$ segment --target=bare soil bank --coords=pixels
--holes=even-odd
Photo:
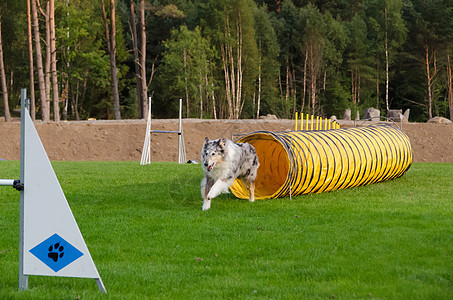
[[[146,120],[124,120],[122,121],[107,121],[53,122],[45,123],[37,121],[35,125],[50,159],[62,161],[140,161],[146,128]],[[201,147],[206,136],[212,139],[222,137],[231,138],[233,134],[248,133],[261,130],[276,131],[294,130],[294,120],[211,120],[183,119],[183,128],[187,158],[199,160]],[[413,148],[415,162],[448,162],[453,163],[453,124],[403,123],[401,128],[410,138]],[[11,160],[20,160],[20,124],[17,120],[10,123],[0,122],[0,159]],[[177,134],[153,134],[151,147],[152,151],[151,157],[153,161],[177,161]],[[152,130],[178,130],[178,120],[171,119],[152,121]],[[354,122],[338,121],[342,127],[352,127]]]

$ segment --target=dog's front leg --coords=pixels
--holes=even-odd
[[[213,184],[213,180],[211,178],[207,177],[205,177],[202,181],[202,185],[201,183],[202,188],[203,204],[202,209],[203,211],[208,210],[210,209],[210,205],[211,203],[210,198],[208,201],[208,193],[210,190]]]
[[[211,203],[211,199],[208,198],[208,193],[211,188],[212,184],[206,184],[204,191],[203,203],[202,210],[205,211],[210,209]]]
[[[203,206],[202,205],[202,210],[205,211],[209,210],[211,205],[211,201],[206,199],[204,199]]]
[[[217,180],[212,186],[207,196],[205,203],[207,203],[207,209],[204,209],[205,205],[203,205],[203,210],[206,210],[210,208],[211,200],[217,196],[221,193],[228,189],[229,187],[232,183],[233,182],[229,180],[225,180],[219,179],[221,180]]]

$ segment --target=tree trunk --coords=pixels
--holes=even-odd
[[[388,55],[387,42],[386,44],[386,48],[385,52],[386,60],[386,93],[385,97],[386,101],[386,108],[388,112],[389,110],[389,60]]]
[[[290,81],[290,88],[291,86],[290,93],[293,105],[293,114],[295,114],[296,108],[296,97],[297,99],[296,90],[296,75],[295,68],[293,63],[293,59],[291,58],[290,62],[291,62],[290,68],[291,66]]]
[[[148,90],[153,80],[153,79],[155,72],[155,60],[153,60],[151,68],[151,72],[149,80],[147,84],[147,90]]]
[[[48,106],[46,90],[44,74],[42,60],[42,51],[40,41],[39,25],[38,18],[38,14],[36,0],[31,0],[31,5],[32,17],[34,32],[35,51],[36,55],[36,63],[38,79],[40,96],[41,108],[42,119],[45,123],[49,121],[49,106]]]
[[[189,118],[190,109],[188,85],[187,65],[187,55],[186,50],[184,47],[183,54],[183,62],[184,70],[185,88],[186,106],[186,117]]]
[[[72,91],[72,86],[70,86],[69,71],[70,73],[70,63],[68,60],[66,63],[66,72],[63,72],[61,77],[64,82],[64,90],[59,100],[59,102],[63,103],[63,107],[62,118],[64,121],[68,120],[68,113],[72,113],[70,111],[71,107],[71,103],[69,98],[70,94],[70,91]],[[71,0],[65,0],[66,7],[67,11],[66,13],[66,17],[69,21],[70,17],[69,6],[69,1]],[[70,31],[69,24],[66,28],[66,37],[69,41],[70,35]],[[66,52],[69,53],[71,47],[67,45]]]
[[[287,57],[286,59],[286,76],[285,99],[285,103],[287,103],[289,98],[289,90],[290,82],[289,84],[290,78],[289,61]]]
[[[313,43],[311,40],[310,45],[310,81],[311,87],[310,85],[311,95],[311,102],[312,106],[311,109],[311,113],[314,114],[315,113],[316,95],[316,78],[317,76],[315,68],[314,55]]]
[[[453,91],[452,74],[452,70],[450,60],[450,56],[451,55],[447,54],[447,75],[448,93],[448,97],[450,116],[450,120],[453,120]]]
[[[49,119],[50,117],[50,103],[51,95],[50,97],[51,91],[51,76],[50,78],[51,72],[51,61],[50,38],[50,22],[49,18],[50,4],[51,3],[47,2],[46,7],[46,13],[44,13],[41,9],[41,12],[45,18],[46,32],[45,44],[46,48],[45,68],[45,72],[44,74],[45,78],[46,96],[47,108],[49,112]]]
[[[257,112],[256,117],[258,120],[260,116],[260,112],[261,94],[261,76],[262,78],[261,69],[261,61],[262,63],[261,54],[261,42],[260,40],[259,47],[259,56],[258,75],[258,87],[257,106]]]
[[[87,75],[89,74],[86,74],[84,78],[82,90],[82,92],[80,98],[80,102],[78,99],[77,103],[77,107],[83,107],[83,103],[86,95],[87,89],[87,81],[88,83]],[[80,112],[76,113],[79,114],[79,113]],[[78,91],[78,88],[77,89]]]
[[[293,114],[295,113],[296,109],[297,90],[296,69],[295,71],[295,69],[292,57],[290,61],[291,73],[291,77],[290,81],[291,85],[291,96],[293,104]]]
[[[202,71],[200,68],[199,73],[199,89],[200,107],[200,119],[203,119],[203,83],[202,85],[203,81]]]
[[[357,87],[357,103],[360,103],[360,92],[361,88],[360,90],[361,79],[360,74],[362,73],[358,72],[358,75],[357,80],[358,78]]]
[[[54,0],[49,0],[50,6],[49,16],[50,30],[50,41],[51,63],[52,89],[53,93],[53,103],[54,117],[54,121],[60,121],[59,110],[59,99],[57,71],[56,65],[57,61],[56,54],[56,47],[55,24],[55,6]]]
[[[237,86],[235,114],[235,119],[239,119],[239,117],[241,113],[243,105],[242,98],[242,85],[243,79],[242,58],[243,54],[242,47],[243,43],[242,38],[243,38],[242,31],[242,27],[241,14],[239,10],[238,12],[238,18],[236,22],[237,32]]]
[[[109,53],[110,59],[111,81],[113,99],[115,119],[120,121],[121,117],[119,100],[118,83],[117,75],[116,58],[116,29],[115,4],[115,0],[110,0],[111,24],[111,36],[109,29],[108,22],[105,10],[105,5],[104,0],[101,0],[101,9],[104,25],[106,32],[107,48]]]
[[[36,119],[36,104],[35,100],[34,77],[34,70],[33,49],[32,38],[31,17],[31,13],[30,0],[27,0],[27,35],[28,41],[29,63],[29,70],[30,92],[30,109],[31,117],[33,121]]]
[[[9,109],[8,96],[8,92],[6,79],[5,72],[3,56],[3,46],[2,41],[1,26],[2,22],[1,18],[2,17],[0,14],[0,70],[1,82],[3,98],[4,108],[4,115],[6,123],[11,121],[11,117]]]
[[[69,82],[69,76],[65,76],[67,77],[64,84],[64,88],[59,99],[59,103],[60,101],[63,105],[63,109],[62,113],[61,120],[68,120],[68,110],[69,112],[71,108],[69,98],[69,93],[70,89]]]
[[[359,72],[356,66],[354,66],[352,70],[352,101],[355,107],[356,103],[357,105],[358,99],[358,82]]]
[[[305,54],[304,66],[303,85],[303,91],[301,107],[301,112],[303,112],[305,104],[306,95],[307,79],[307,71],[308,53],[308,49],[306,49]]]
[[[231,85],[232,103],[233,104],[232,111],[232,117],[230,118],[235,118],[235,112],[237,104],[236,103],[237,96],[236,91],[237,93],[236,86],[236,80],[234,64],[233,49],[232,45],[228,45],[228,47],[229,51],[228,51],[230,67],[230,74],[231,78],[230,81]]]
[[[426,65],[427,83],[428,101],[428,114],[430,120],[432,117],[432,103],[431,84],[430,70],[429,61],[429,53],[428,46],[425,47],[426,53]]]
[[[224,72],[225,84],[225,88],[227,101],[228,109],[228,119],[232,119],[233,114],[232,107],[232,103],[231,90],[230,79],[228,63],[227,55],[226,44],[222,44],[221,47],[221,53]]]
[[[387,16],[387,8],[385,8],[385,48],[386,68],[386,93],[385,97],[386,101],[386,108],[388,112],[389,110],[389,58],[388,43]]]
[[[110,61],[112,77],[113,100],[115,117],[116,120],[120,120],[121,118],[119,98],[118,85],[117,73],[116,58],[116,19],[115,4],[115,0],[110,0],[111,20],[111,48]]]
[[[380,92],[379,83],[380,78],[379,61],[376,68],[376,100],[376,109],[380,110],[379,109],[380,105],[379,106],[380,94],[379,96]]]
[[[140,61],[140,66],[141,74],[140,72],[141,86],[142,89],[141,94],[141,99],[143,110],[143,117],[146,119],[148,116],[148,106],[146,76],[146,38],[145,15],[145,5],[144,0],[140,0],[139,11],[140,9],[140,26],[141,38]]]
[[[214,86],[212,82],[211,83],[209,86],[208,76],[208,72],[206,72],[205,83],[207,88],[208,87],[210,86],[210,92],[212,101],[213,109],[213,113],[214,119],[217,119],[216,104],[214,90]]]
[[[81,119],[80,118],[78,111],[79,97],[79,86],[80,82],[77,78],[76,83],[76,93],[72,93],[72,98],[75,115],[75,118],[77,121]]]
[[[10,83],[9,90],[11,90],[12,91],[14,87],[14,70],[11,70],[10,73]]]
[[[353,103],[355,103],[354,98],[354,70],[352,66],[351,69],[351,99]]]
[[[138,41],[136,24],[134,4],[134,0],[130,0],[131,22],[131,32],[133,49],[135,66],[136,88],[137,95],[138,113],[138,118],[141,119],[145,118],[143,113],[144,109],[141,94],[142,90],[141,86],[140,65],[140,60],[138,48]]]
[[[214,85],[212,82],[211,84],[211,90],[212,88],[211,94],[213,105],[213,111],[214,119],[217,119],[216,101],[215,98]]]
[[[430,67],[429,48],[427,41],[425,44],[425,54],[426,72],[427,78],[428,98],[428,111],[429,119],[433,118],[432,117],[432,89],[431,89],[433,82],[433,80],[437,72],[436,57],[435,51],[433,51],[434,69],[431,75]]]

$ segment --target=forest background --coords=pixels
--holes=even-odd
[[[200,0],[194,1],[96,0],[0,0],[0,68],[1,88],[0,114],[9,122],[20,104],[20,88],[27,86],[31,100],[32,117],[43,121],[58,120],[147,118],[149,95],[152,99],[152,115],[158,118],[172,118],[177,117],[179,98],[183,99],[183,117],[198,118],[254,118],[270,113],[282,118],[292,118],[296,111],[324,116],[336,115],[341,118],[346,108],[351,107],[353,114],[371,106],[380,109],[383,116],[390,109],[411,109],[410,120],[423,122],[434,116],[442,116],[453,119],[452,55],[453,51],[453,5],[451,0],[323,0],[317,1],[263,0]]]

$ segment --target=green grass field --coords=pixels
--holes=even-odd
[[[257,298],[265,299],[453,299],[453,164],[415,163],[404,177],[388,182],[328,193],[273,200],[258,200],[254,203],[222,195],[214,199],[211,211],[203,212],[199,184],[203,173],[199,165],[179,165],[167,162],[141,166],[136,162],[53,162],[54,168],[95,263],[108,291],[107,295],[100,294],[93,279],[29,276],[29,291],[18,292],[19,193],[10,187],[0,187],[0,299],[90,299],[94,298],[137,299],[151,298],[194,299],[218,298],[239,299]],[[0,178],[19,178],[19,162],[0,161]]]

